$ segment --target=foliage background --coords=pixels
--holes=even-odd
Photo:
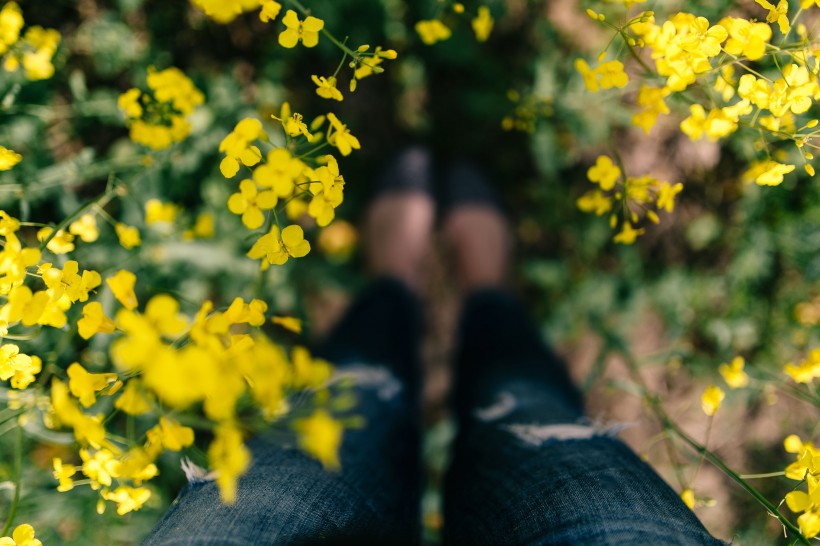
[[[374,174],[391,152],[408,142],[425,142],[444,159],[460,156],[477,157],[493,177],[511,215],[518,242],[516,267],[518,287],[551,339],[565,351],[575,373],[596,400],[593,411],[603,419],[638,421],[625,435],[635,449],[647,455],[678,490],[692,486],[699,498],[717,498],[717,506],[696,509],[713,532],[742,544],[774,544],[782,535],[777,524],[726,480],[704,467],[693,482],[697,459],[681,451],[666,452],[651,436],[658,430],[638,398],[625,399],[622,393],[636,391],[623,365],[624,354],[633,356],[655,390],[692,435],[703,439],[707,422],[697,409],[703,385],[717,381],[717,366],[742,353],[757,380],[747,391],[730,393],[727,413],[717,416],[710,445],[743,473],[780,471],[789,461],[781,442],[788,433],[816,438],[817,410],[776,394],[768,384],[788,362],[818,340],[817,326],[796,321],[794,306],[820,297],[820,185],[815,178],[793,177],[775,189],[743,185],[740,176],[751,141],[739,135],[724,146],[688,142],[672,120],[647,137],[629,128],[629,113],[610,105],[607,95],[590,97],[570,63],[576,56],[595,57],[609,39],[573,2],[512,0],[488,2],[498,20],[490,42],[477,44],[464,18],[448,43],[424,47],[412,30],[413,22],[431,15],[432,5],[398,0],[315,0],[309,5],[337,35],[349,35],[353,43],[386,44],[400,53],[384,74],[364,81],[336,110],[362,142],[362,151],[343,161],[348,190],[340,214],[356,224],[367,200]],[[21,1],[27,23],[59,29],[64,38],[54,79],[1,90],[9,106],[0,111],[0,139],[25,153],[26,161],[0,177],[0,208],[30,219],[59,221],[105,188],[112,167],[129,188],[128,196],[112,203],[111,215],[124,219],[140,217],[143,203],[153,196],[182,205],[185,211],[180,224],[191,224],[200,211],[216,214],[216,238],[184,244],[176,233],[148,232],[139,251],[126,252],[109,233],[110,244],[90,246],[84,259],[117,267],[127,263],[152,264],[145,290],[170,292],[191,301],[250,294],[259,281],[254,263],[244,258],[235,241],[246,233],[224,204],[233,189],[219,174],[218,142],[245,116],[269,117],[286,100],[312,116],[327,111],[328,105],[316,96],[309,75],[328,73],[338,62],[338,51],[324,40],[314,49],[284,50],[276,44],[276,32],[249,13],[226,26],[216,24],[182,0],[52,1]],[[183,481],[174,458],[163,461],[162,482],[148,507],[124,517],[94,512],[94,494],[57,495],[49,471],[54,449],[30,441],[28,453],[34,466],[24,480],[38,491],[25,496],[19,517],[34,524],[45,544],[133,544],[148,531]],[[579,212],[574,201],[586,190],[585,169],[616,142],[626,168],[686,184],[676,211],[633,246],[614,246],[606,221]],[[208,97],[193,119],[193,136],[145,168],[140,149],[129,141],[115,102],[120,92],[139,84],[149,66],[179,66]],[[328,293],[353,294],[362,283],[358,256],[343,261],[314,252],[299,264],[286,266],[264,286],[278,311],[306,316],[308,327],[326,324]],[[536,103],[532,133],[503,131],[500,122],[522,103],[510,101],[509,89]],[[714,22],[730,9],[752,10],[748,2],[677,2]],[[432,410],[431,473],[435,481],[445,422]],[[447,341],[433,335],[430,366],[439,367],[447,360]],[[760,488],[775,500],[791,488],[792,483],[780,478],[763,482]],[[10,444],[1,442],[0,477],[11,475]],[[433,311],[432,324],[447,324],[452,308]],[[433,536],[437,524],[434,498],[428,521]],[[92,341],[85,356],[105,358]]]

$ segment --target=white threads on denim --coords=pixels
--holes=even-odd
[[[586,440],[601,436],[608,437],[613,437],[630,424],[621,423],[605,426],[598,424],[582,424],[565,423],[548,425],[532,424],[516,424],[506,425],[502,427],[525,443],[535,447],[539,447],[552,440]]]
[[[207,469],[201,467],[192,462],[191,460],[184,456],[181,460],[180,465],[189,483],[193,484],[212,481],[216,478],[216,472],[208,472]]]
[[[389,401],[401,392],[403,387],[401,382],[386,367],[363,364],[352,364],[338,367],[336,372],[329,383],[333,384],[343,380],[352,380],[358,387],[371,390],[376,390],[378,398],[383,401]]]
[[[474,411],[474,416],[479,420],[485,422],[490,422],[498,420],[510,414],[517,406],[517,400],[511,393],[504,391],[497,394],[495,402],[489,406],[484,408],[479,408]]]

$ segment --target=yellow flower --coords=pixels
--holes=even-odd
[[[310,142],[314,138],[303,119],[302,115],[298,113],[291,114],[290,106],[288,102],[284,102],[281,107],[280,112],[280,118],[274,115],[270,116],[281,123],[286,133],[293,138],[303,134]],[[317,94],[320,92],[317,89]]]
[[[598,82],[599,78],[599,73],[595,70],[591,69],[588,64],[584,59],[579,58],[575,60],[575,68],[581,75],[588,91],[593,92],[599,91],[599,86]]]
[[[22,156],[12,150],[6,148],[0,145],[0,171],[6,171],[11,169],[22,160]]]
[[[70,478],[76,473],[77,469],[74,465],[63,465],[61,458],[53,458],[53,475],[55,479],[59,480],[59,484],[57,488],[58,492],[65,492],[71,490],[74,486],[73,480]]]
[[[329,363],[321,359],[314,359],[310,353],[306,348],[299,346],[295,346],[291,353],[291,359],[293,367],[293,386],[295,389],[314,388],[318,388],[326,384],[332,375],[332,368]]]
[[[5,53],[14,44],[18,41],[20,32],[24,24],[24,20],[19,5],[15,2],[7,2],[0,12],[0,54]]]
[[[184,232],[184,239],[188,241],[197,238],[204,239],[213,238],[215,233],[215,219],[213,213],[205,212],[198,215],[194,224],[193,228]]]
[[[279,325],[288,330],[297,334],[301,334],[302,330],[302,321],[294,317],[278,316],[273,316],[271,319],[272,323]]]
[[[132,88],[121,94],[118,99],[118,107],[124,114],[126,118],[138,119],[142,117],[144,111],[139,99],[141,98],[142,92],[136,88]]]
[[[328,130],[327,139],[330,144],[338,148],[343,157],[349,155],[353,149],[359,150],[361,146],[357,138],[352,135],[344,124],[332,113],[328,113],[327,118],[331,125],[331,129]]]
[[[765,20],[770,23],[777,23],[782,34],[787,34],[790,28],[790,23],[788,17],[788,0],[780,0],[776,6],[775,6],[766,0],[755,0],[755,2],[765,9],[769,10]]]
[[[795,513],[804,512],[797,520],[802,535],[806,538],[812,538],[820,534],[820,485],[816,480],[808,480],[808,493],[801,491],[793,491],[787,494],[785,498],[786,503],[791,511]]]
[[[99,232],[95,216],[92,214],[85,214],[73,222],[69,226],[69,232],[73,235],[77,236],[84,242],[90,243],[96,241],[99,236]]]
[[[220,164],[220,170],[225,178],[231,178],[236,175],[240,167],[240,163],[250,168],[260,162],[262,155],[258,148],[250,143],[258,139],[267,141],[268,137],[263,129],[260,120],[253,118],[245,118],[238,123],[233,130],[220,142],[219,151],[227,154]]]
[[[432,45],[440,41],[448,40],[452,34],[451,30],[438,19],[431,20],[423,20],[416,23],[415,29],[425,45]]]
[[[122,393],[117,399],[114,404],[116,408],[130,415],[141,415],[149,411],[152,406],[150,401],[144,393],[139,380],[131,378],[126,383]]]
[[[266,23],[276,18],[281,10],[282,6],[280,3],[274,0],[261,0],[261,9],[259,15],[260,20],[265,23]]]
[[[28,369],[32,364],[32,360],[30,356],[19,352],[19,346],[12,344],[0,345],[0,380],[4,381],[12,378],[17,371]]]
[[[132,511],[139,510],[146,501],[150,498],[151,494],[150,490],[144,487],[136,488],[125,486],[120,486],[113,491],[103,490],[101,493],[102,498],[115,502],[117,505],[117,511],[118,515],[123,515]]]
[[[637,237],[641,235],[645,232],[645,228],[636,229],[628,222],[624,222],[621,232],[620,232],[612,238],[614,242],[628,245],[632,244],[636,241]]]
[[[623,71],[624,65],[620,61],[612,60],[601,64],[596,70],[600,75],[600,85],[602,89],[617,88],[622,88],[627,85],[629,80],[627,74]]]
[[[754,180],[758,185],[775,186],[783,183],[784,175],[791,172],[795,169],[795,165],[782,164],[772,160],[768,160],[755,163],[742,175],[742,179],[747,181]]]
[[[160,418],[159,424],[155,428],[159,433],[159,437],[164,447],[169,450],[178,452],[185,447],[192,445],[194,440],[194,432],[192,428],[184,426],[172,419],[164,416]]]
[[[596,164],[587,170],[587,176],[590,181],[594,183],[598,183],[601,189],[605,191],[611,190],[621,175],[621,171],[619,167],[613,164],[612,160],[607,156],[601,155],[596,160]]]
[[[204,102],[204,96],[187,76],[178,69],[173,67],[158,72],[154,67],[149,67],[147,75],[147,83],[151,91],[144,93],[136,89],[131,89],[122,94],[118,101],[118,105],[125,115],[125,121],[129,129],[131,139],[135,142],[156,150],[167,148],[176,142],[184,140],[190,132],[191,127],[186,117],[192,113],[196,107]]]
[[[343,425],[324,410],[316,410],[312,416],[295,421],[294,426],[298,434],[298,442],[301,449],[321,462],[324,467],[335,470],[340,468],[338,453],[343,434]]]
[[[612,209],[612,198],[611,198],[599,190],[593,190],[588,192],[587,192],[576,201],[576,204],[581,211],[589,213],[593,212],[598,216],[605,214]]]
[[[789,363],[784,367],[784,372],[792,378],[796,382],[809,384],[816,378],[820,377],[820,348],[815,348],[810,351],[806,359],[796,365]]]
[[[671,185],[665,181],[658,189],[656,205],[659,210],[664,210],[667,212],[672,212],[674,208],[675,202],[674,200],[676,195],[682,191],[683,187],[683,183],[678,183]]]
[[[129,271],[125,270],[120,270],[112,277],[106,279],[106,282],[111,289],[115,297],[126,309],[131,310],[135,309],[138,304],[137,298],[134,292],[134,287],[136,280],[136,275]]]
[[[205,14],[217,22],[223,24],[229,23],[242,13],[256,9],[260,6],[260,0],[191,0],[193,4],[203,10]]]
[[[308,16],[303,22],[299,20],[295,11],[289,9],[281,21],[287,29],[280,33],[278,40],[280,45],[287,48],[294,48],[300,40],[305,47],[311,48],[317,45],[319,38],[319,33],[324,27],[324,23],[322,20],[312,16]]]
[[[263,259],[261,269],[265,269],[270,265],[283,265],[291,256],[296,258],[306,256],[310,250],[310,244],[305,240],[302,228],[297,225],[291,225],[283,229],[280,236],[278,226],[273,226],[270,232],[259,239],[247,253],[248,257],[255,259]]]
[[[118,379],[117,375],[113,373],[103,373],[99,374],[89,373],[83,366],[75,362],[68,367],[67,372],[69,379],[69,388],[72,394],[79,399],[80,403],[85,407],[89,407],[96,402],[96,392],[103,390]]]
[[[643,108],[640,112],[633,115],[632,120],[633,124],[640,127],[648,134],[650,130],[654,125],[659,115],[670,113],[664,99],[670,93],[669,89],[665,87],[661,88],[654,88],[646,85],[642,85],[639,92],[637,102]]]
[[[343,192],[345,184],[344,178],[340,174],[337,161],[332,155],[325,155],[318,159],[328,164],[318,168],[314,172],[314,179],[318,179],[321,184],[313,184],[310,189],[314,196],[308,207],[308,214],[316,219],[319,227],[325,227],[332,221],[335,215],[335,210],[343,201]]]
[[[79,334],[83,339],[89,339],[97,333],[113,333],[116,327],[113,321],[104,314],[102,306],[99,302],[90,302],[83,307],[82,317],[77,323]]]
[[[694,493],[692,489],[688,488],[681,492],[680,497],[689,509],[694,509],[695,503],[695,497]]]
[[[292,156],[289,150],[285,148],[275,148],[268,153],[266,163],[255,168],[253,172],[253,179],[259,186],[272,189],[278,197],[284,198],[290,196],[295,188],[295,181],[306,169],[305,164],[297,158]]]
[[[47,79],[53,76],[55,70],[51,60],[56,52],[61,39],[60,33],[53,29],[47,29],[37,26],[33,26],[27,30],[22,40],[28,46],[22,57],[22,63],[26,78],[32,81]]]
[[[358,238],[358,233],[355,227],[347,221],[341,220],[337,220],[320,232],[318,240],[319,247],[323,253],[335,259],[344,260],[350,256],[355,248]]]
[[[204,95],[195,87],[193,83],[182,71],[175,67],[170,67],[161,71],[156,71],[153,67],[149,67],[147,75],[147,83],[157,101],[170,104],[176,110],[185,115],[191,114],[196,107],[204,103]]]
[[[744,56],[750,60],[757,60],[763,57],[765,53],[766,45],[772,37],[772,31],[770,26],[764,23],[754,23],[746,19],[740,18],[726,17],[720,23],[729,31],[729,38],[723,46],[727,53],[734,55]]]
[[[721,404],[725,396],[724,391],[715,385],[712,385],[706,388],[701,398],[701,405],[704,413],[709,416],[714,416]]]
[[[171,224],[175,221],[180,207],[172,203],[164,203],[158,199],[149,199],[145,204],[145,220],[146,224],[150,225],[158,223],[164,223]]]
[[[242,434],[236,425],[230,422],[224,422],[217,425],[214,440],[208,448],[208,459],[211,467],[217,474],[216,480],[222,500],[227,504],[233,504],[236,499],[236,490],[238,477],[246,470],[250,463],[251,455],[249,451],[242,441]]]
[[[24,389],[34,382],[38,373],[42,370],[42,361],[38,356],[32,355],[30,357],[30,365],[22,367],[17,367],[10,381],[11,386],[16,389]]]
[[[65,254],[74,250],[75,246],[73,242],[74,236],[61,229],[52,237],[51,236],[54,230],[50,227],[44,227],[37,231],[37,239],[42,242],[50,238],[46,248],[55,254]]]
[[[342,101],[343,97],[341,93],[336,86],[337,82],[336,78],[332,76],[328,78],[323,76],[319,77],[315,75],[312,75],[312,80],[317,86],[316,92],[318,96],[327,99]]]
[[[749,376],[744,372],[745,360],[742,356],[737,356],[732,360],[731,364],[724,363],[719,366],[719,371],[724,380],[730,388],[734,389],[746,387],[749,382]]]
[[[258,192],[256,184],[253,180],[246,179],[241,182],[239,187],[240,192],[231,195],[227,203],[229,209],[233,214],[242,215],[242,223],[249,229],[253,230],[262,226],[265,219],[264,213],[261,211],[272,209],[277,203],[278,199],[276,194],[271,190]]]
[[[136,227],[127,225],[122,223],[117,223],[115,226],[115,231],[118,237],[121,246],[126,249],[131,249],[141,245],[141,240],[140,233]]]
[[[4,537],[0,538],[0,546],[42,546],[42,542],[38,539],[35,538],[35,530],[30,524],[21,524],[14,529],[11,537]]]
[[[478,15],[471,21],[472,27],[478,41],[483,42],[488,39],[493,27],[494,21],[487,6],[480,6],[478,9]]]

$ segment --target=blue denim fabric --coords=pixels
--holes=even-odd
[[[489,290],[474,294],[465,305],[461,323],[454,405],[460,428],[445,489],[445,543],[455,545],[504,544],[524,545],[597,544],[722,545],[710,535],[670,487],[620,441],[584,423],[582,399],[558,358],[546,347],[522,308],[506,293]],[[374,283],[353,306],[319,353],[360,379],[358,412],[367,418],[367,427],[346,433],[341,452],[342,471],[326,473],[319,464],[298,451],[261,437],[252,442],[254,461],[248,473],[240,479],[236,505],[222,506],[214,482],[200,481],[186,487],[146,541],[146,546],[316,544],[419,544],[419,400],[418,347],[420,335],[419,303],[401,283],[385,279]]]
[[[418,349],[420,338],[420,309],[415,297],[398,281],[384,280],[373,284],[355,303],[326,342],[315,353],[335,363],[339,373],[363,380],[355,390],[358,400],[356,413],[365,417],[366,427],[347,431],[340,451],[341,472],[326,472],[319,463],[294,448],[284,447],[262,436],[251,442],[253,464],[239,482],[237,501],[233,506],[222,505],[215,482],[203,481],[187,485],[145,542],[145,546],[220,545],[363,544],[418,544],[420,540],[420,413],[418,395]]]
[[[711,536],[673,490],[623,443],[588,423],[583,416],[582,399],[563,366],[545,344],[520,305],[504,292],[489,290],[474,294],[464,307],[460,335],[461,345],[457,355],[455,402],[460,428],[445,486],[444,544],[590,545],[711,545],[724,544]]]

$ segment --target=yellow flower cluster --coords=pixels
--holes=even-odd
[[[249,257],[262,260],[261,269],[286,263],[290,257],[304,257],[310,250],[310,244],[305,240],[302,227],[295,224],[282,228],[275,208],[280,204],[286,217],[296,222],[306,215],[314,219],[319,228],[329,225],[335,216],[335,209],[343,202],[345,181],[339,170],[337,159],[329,154],[310,157],[310,153],[300,154],[295,151],[299,146],[316,144],[324,140],[345,156],[360,148],[360,143],[332,112],[318,118],[308,127],[300,114],[291,112],[287,102],[282,108],[279,119],[285,138],[290,142],[288,147],[272,148],[264,157],[259,147],[270,140],[259,119],[242,119],[223,140],[219,148],[225,155],[220,165],[221,173],[227,178],[234,178],[243,166],[248,168],[248,175],[239,184],[239,191],[231,195],[228,201],[228,210],[242,217],[242,222],[248,229],[255,230],[267,225],[266,232],[257,239],[248,253]],[[328,126],[326,134],[319,131],[326,122]]]
[[[425,45],[433,45],[438,42],[448,40],[452,35],[452,30],[439,17],[433,19],[421,20],[416,23],[415,29],[420,38]],[[470,21],[471,27],[475,36],[477,41],[484,42],[488,40],[494,26],[495,21],[491,14],[490,9],[486,6],[479,6],[475,15]],[[451,6],[452,10],[457,16],[465,13],[465,8],[463,4],[459,3],[455,3]]]
[[[61,267],[42,261],[40,249],[24,247],[18,235],[20,222],[0,210],[0,237],[4,238],[0,258],[0,325],[3,335],[33,326],[68,327],[67,313],[74,304],[84,304],[75,331],[85,340],[99,334],[112,335],[109,351],[114,370],[94,373],[79,361],[69,365],[63,377],[53,377],[45,406],[40,398],[43,385],[37,387],[38,396],[17,402],[33,418],[40,416],[47,427],[71,429],[79,446],[78,465],[55,458],[53,466],[59,492],[72,490],[77,475],[101,496],[98,511],[104,511],[106,501],[114,502],[120,515],[140,508],[152,495],[144,483],[158,475],[155,461],[165,451],[179,451],[193,444],[195,431],[172,416],[196,405],[215,424],[215,436],[208,451],[210,465],[215,472],[224,499],[229,502],[235,497],[236,481],[249,464],[250,456],[242,441],[246,433],[237,417],[237,407],[253,404],[267,421],[281,417],[287,410],[289,392],[305,389],[324,391],[331,373],[330,364],[313,358],[305,348],[295,348],[291,355],[258,332],[266,321],[267,303],[237,298],[224,310],[216,310],[211,302],[205,302],[193,317],[181,313],[178,301],[168,294],[154,295],[140,312],[136,290],[137,276],[123,269],[105,279],[105,284],[122,307],[109,319],[101,302],[91,300],[104,283],[98,271],[82,270],[76,260],[65,261]],[[343,426],[320,408],[315,417],[294,423],[302,447],[328,466],[335,466]],[[39,356],[26,354],[17,344],[0,344],[0,379],[19,391],[31,387],[44,366]],[[136,439],[126,440],[105,428],[113,412],[142,417],[141,423],[155,422]],[[175,206],[152,200],[146,206],[149,222],[173,222],[177,212]],[[71,230],[81,237],[93,239],[98,235],[92,215],[78,217]],[[290,232],[298,226],[290,226],[281,237],[288,252],[301,253]],[[31,279],[43,286],[35,289],[25,283]]]
[[[768,11],[764,22],[735,16],[724,17],[715,24],[696,14],[681,12],[658,22],[653,11],[642,11],[619,25],[609,22],[603,14],[587,9],[591,18],[616,31],[645,75],[636,94],[627,96],[636,109],[630,121],[648,134],[660,116],[670,114],[674,98],[685,96],[689,114],[681,117],[680,130],[691,139],[722,140],[744,127],[753,128],[760,137],[755,149],[765,152],[765,156],[756,158],[741,176],[742,180],[764,186],[778,186],[797,166],[788,162],[784,149],[770,150],[770,144],[780,141],[791,142],[802,156],[805,171],[812,177],[815,172],[812,152],[818,119],[807,119],[800,128],[795,117],[808,113],[820,94],[820,53],[808,38],[805,27],[798,26],[798,42],[772,45],[773,25],[787,38],[791,27],[788,1],[781,0],[775,4],[762,0],[755,1]],[[593,68],[583,59],[576,59],[575,66],[589,91],[627,87],[629,78],[621,61],[617,59],[606,61]],[[602,193],[588,192],[578,203],[582,210],[605,214],[613,207]],[[624,242],[633,240],[639,231],[626,223],[618,237]],[[801,10],[816,6],[816,1],[801,1]],[[653,76],[663,80],[663,84],[648,83]],[[599,56],[599,62],[605,58],[606,51]]]
[[[270,0],[191,0],[191,3],[204,11],[206,15],[210,17],[218,23],[227,24],[243,13],[252,11],[262,8],[260,15],[260,19],[263,13],[270,12],[273,8],[278,12],[281,7],[280,3]]]
[[[797,364],[791,363],[786,364],[784,371],[791,379],[798,383],[803,383],[808,384],[813,382],[815,378],[820,378],[820,348],[813,348],[808,354],[805,359]]]
[[[130,131],[130,137],[135,142],[156,150],[163,149],[183,140],[189,135],[191,128],[187,118],[196,108],[204,102],[204,96],[187,76],[178,69],[174,67],[159,71],[152,67],[148,69],[147,80],[148,92],[133,88],[120,95],[118,105],[124,116]]]
[[[52,77],[55,70],[52,62],[61,40],[60,33],[53,29],[48,29],[38,26],[29,27],[21,37],[21,32],[24,25],[24,19],[19,6],[16,2],[7,2],[0,11],[0,52],[3,69],[7,72],[16,72],[22,68],[25,78],[32,81],[47,79]]]
[[[648,176],[624,178],[620,167],[614,164],[610,157],[602,155],[597,158],[596,164],[588,169],[587,176],[590,182],[598,185],[599,189],[588,191],[576,201],[580,210],[600,216],[610,213],[610,226],[614,229],[621,223],[621,230],[612,238],[616,243],[633,244],[639,236],[646,232],[644,228],[635,229],[635,225],[644,217],[653,223],[659,223],[658,211],[673,212],[675,203],[675,197],[684,188],[681,183],[670,184]],[[621,220],[617,212],[611,212],[617,208],[621,209]],[[616,202],[620,207],[615,207]]]
[[[812,442],[804,442],[796,435],[791,435],[784,440],[785,451],[796,455],[796,460],[785,469],[785,476],[790,479],[806,483],[807,491],[793,490],[785,496],[786,503],[791,511],[795,513],[801,513],[797,520],[801,534],[808,539],[815,537],[820,533],[820,449],[816,448]]]
[[[528,94],[523,97],[516,89],[511,89],[507,91],[507,99],[514,105],[514,109],[512,113],[502,118],[501,125],[502,129],[506,131],[510,131],[514,130],[534,134],[536,127],[536,123],[541,116],[549,116],[553,114],[552,99],[548,97],[544,98],[532,94]]]

